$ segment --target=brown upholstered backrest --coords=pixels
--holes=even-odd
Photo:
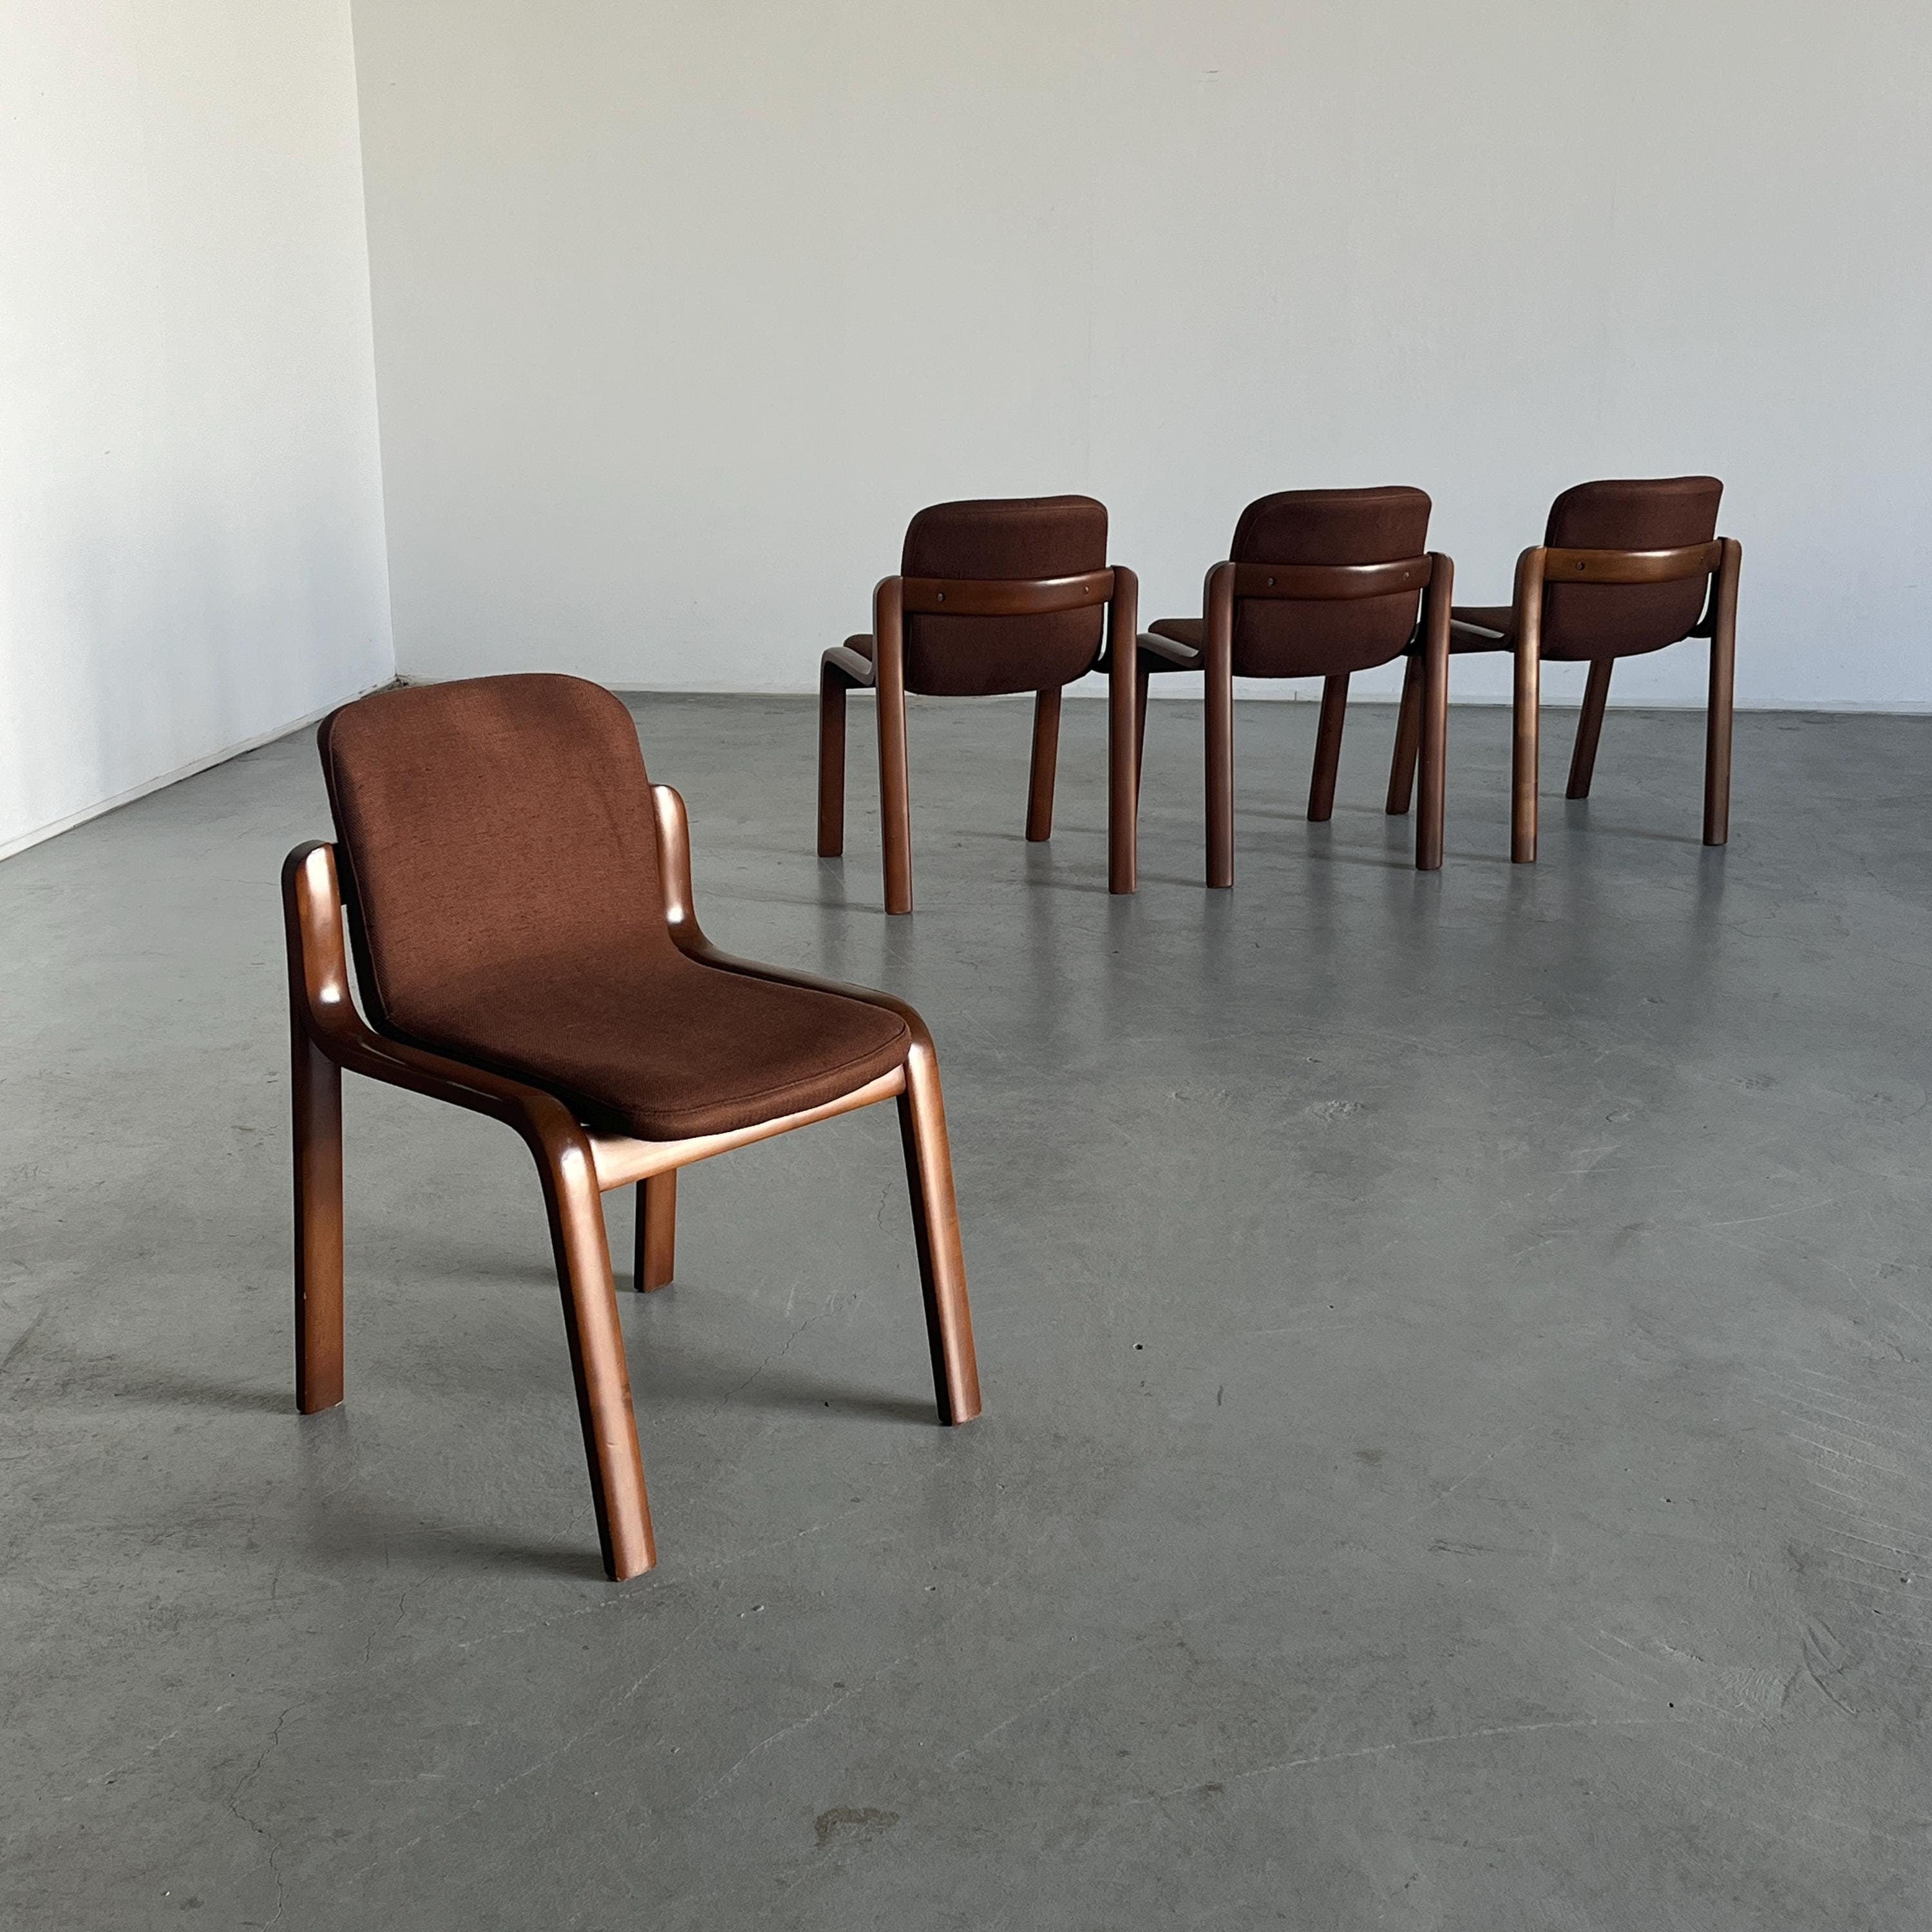
[[[670,956],[674,949],[662,909],[652,798],[632,718],[621,700],[598,686],[571,676],[536,674],[488,677],[386,691],[342,706],[322,724],[318,738],[344,866],[355,897],[358,969],[372,1019],[406,1036],[468,995],[486,997],[491,985],[514,983],[520,965],[540,960]]]
[[[1334,565],[1394,562],[1418,556],[1426,552],[1431,499],[1420,488],[1391,486],[1348,490],[1286,491],[1250,502],[1238,522],[1229,556],[1236,563]],[[1414,629],[1421,593],[1338,601],[1237,599],[1234,620],[1233,669],[1240,675],[1282,676],[1340,674],[1385,663],[1403,652]]]
[[[1598,481],[1574,486],[1557,497],[1550,512],[1544,542],[1550,546],[1588,549],[1658,550],[1707,543],[1714,538],[1722,483],[1714,477],[1693,476],[1674,478]],[[1574,659],[1639,654],[1679,641],[1695,627],[1706,601],[1708,576],[1648,585],[1556,585],[1546,592],[1541,650],[1546,656]]]
[[[1031,580],[1075,576],[1107,567],[1107,513],[1102,503],[1084,496],[962,501],[930,506],[915,515],[905,534],[901,571],[907,577],[982,580]],[[1099,605],[1040,616],[994,616],[924,614],[908,616],[905,628],[906,683],[910,690],[940,694],[979,695],[1057,688],[1084,674],[1098,658],[1106,610]]]

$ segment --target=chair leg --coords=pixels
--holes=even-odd
[[[1512,862],[1534,864],[1537,856],[1539,773],[1540,702],[1540,656],[1536,649],[1519,646],[1515,653],[1512,770]]]
[[[1711,646],[1702,841],[1706,846],[1723,846],[1727,843],[1731,784],[1735,639],[1728,625],[1721,627]]]
[[[846,779],[847,704],[848,681],[831,664],[822,668],[819,716],[818,856],[823,857],[838,856],[843,853]]]
[[[344,1394],[344,1197],[340,1070],[297,1026],[293,1031],[292,1075],[294,1232],[293,1258],[296,1402],[301,1414],[314,1414],[342,1403]]]
[[[1204,728],[1206,774],[1207,880],[1210,890],[1232,887],[1234,873],[1233,694],[1231,668],[1224,660],[1217,668],[1210,653],[1205,669]]]
[[[637,1292],[647,1292],[670,1284],[674,1278],[677,1174],[674,1169],[648,1178],[636,1186],[637,1204],[633,1280]]]
[[[1029,778],[1029,790],[1025,837],[1029,842],[1045,842],[1051,838],[1062,698],[1062,688],[1055,687],[1036,693]]]
[[[1566,796],[1573,800],[1587,799],[1589,794],[1614,659],[1591,660],[1573,752]]]
[[[588,1148],[579,1144],[547,1150],[539,1157],[602,1557],[608,1576],[621,1582],[655,1565],[656,1551],[601,1200]]]
[[[936,1058],[928,1042],[916,1042],[907,1065],[908,1088],[898,1102],[914,1236],[926,1318],[938,1416],[942,1424],[964,1424],[980,1414],[981,1402],[952,1167]]]
[[[1417,819],[1417,869],[1432,872],[1440,868],[1443,861],[1446,797],[1446,758],[1450,657],[1445,637],[1430,646],[1424,657],[1418,747],[1410,754],[1412,761],[1420,752],[1420,793]]]
[[[1144,759],[1144,747],[1150,677],[1148,670],[1140,670],[1137,674],[1136,708],[1136,797],[1138,799]]]
[[[1317,743],[1306,816],[1311,822],[1325,823],[1331,818],[1350,677],[1345,673],[1324,678],[1318,727]]]
[[[913,909],[907,718],[904,690],[889,692],[881,679],[877,704],[881,796],[881,827],[885,907],[888,914],[909,914]]]
[[[1406,815],[1410,809],[1420,747],[1424,688],[1424,664],[1419,652],[1407,657],[1385,807],[1388,815]]]

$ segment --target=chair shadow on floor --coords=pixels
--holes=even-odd
[[[506,1571],[576,1580],[608,1588],[594,1533],[586,1538],[581,1525],[565,1528],[554,1540],[521,1538],[417,1516],[337,1492],[328,1498],[326,1513],[312,1515],[306,1541],[311,1556],[327,1563],[359,1562],[373,1568],[388,1568],[400,1555],[413,1568],[454,1574],[500,1575]]]
[[[770,1411],[840,1414],[926,1429],[935,1427],[934,1404],[930,1395],[853,1388],[766,1363],[746,1372],[742,1363],[695,1360],[683,1354],[632,1364],[633,1387],[643,1426],[648,1433],[651,1414],[688,1408],[710,1410],[729,1407]]]
[[[17,1411],[32,1407],[47,1410],[100,1408],[131,1403],[160,1407],[190,1407],[229,1413],[292,1414],[293,1397],[287,1385],[266,1388],[110,1355],[84,1359],[68,1352],[37,1358],[34,1380],[9,1396],[9,1406]]]

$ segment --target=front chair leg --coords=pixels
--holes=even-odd
[[[903,688],[890,689],[881,679],[877,700],[881,799],[882,856],[885,909],[889,915],[908,914],[914,909],[906,705]]]
[[[1136,802],[1139,796],[1144,758],[1144,748],[1150,676],[1144,668],[1137,668],[1136,765],[1135,782]]]
[[[633,1282],[638,1292],[647,1292],[670,1284],[674,1277],[678,1174],[673,1169],[649,1177],[636,1186],[637,1204]]]
[[[1420,800],[1417,818],[1416,866],[1420,871],[1438,871],[1443,862],[1446,794],[1446,758],[1450,656],[1445,622],[1438,634],[1428,642],[1424,656],[1418,745],[1420,773]]]
[[[1420,653],[1412,653],[1406,659],[1385,808],[1388,815],[1406,815],[1410,809],[1420,742],[1424,687],[1424,663]]]
[[[604,1220],[592,1157],[580,1133],[547,1133],[538,1154],[552,1237],[601,1547],[607,1575],[620,1582],[647,1570],[656,1564],[655,1546]]]
[[[1721,539],[1723,556],[1716,586],[1709,669],[1702,842],[1708,846],[1722,846],[1727,843],[1732,756],[1736,616],[1742,548],[1735,539]]]
[[[294,1278],[296,1401],[301,1414],[315,1414],[342,1403],[344,1394],[344,1194],[340,1068],[314,1046],[298,1023],[293,1029],[292,1076],[294,1202]]]
[[[1028,842],[1045,842],[1051,838],[1062,697],[1061,688],[1054,687],[1036,693],[1029,777],[1029,789],[1025,836]]]
[[[1574,801],[1588,798],[1614,662],[1613,658],[1591,660],[1574,745],[1565,796]]]
[[[952,1167],[936,1056],[928,1040],[916,1039],[907,1064],[907,1088],[897,1100],[914,1234],[928,1329],[938,1417],[943,1424],[964,1424],[980,1414],[981,1402]]]
[[[1310,822],[1324,823],[1331,818],[1350,678],[1345,674],[1324,677],[1318,721],[1317,742],[1306,815]]]
[[[1534,864],[1538,854],[1540,713],[1540,650],[1533,640],[1527,646],[1520,642],[1515,653],[1512,770],[1512,862]]]
[[[839,856],[843,853],[846,780],[847,698],[849,682],[831,663],[822,667],[819,717],[818,855],[821,857]]]

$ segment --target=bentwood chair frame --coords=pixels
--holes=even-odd
[[[907,736],[904,624],[908,616],[1039,616],[1106,605],[1106,641],[1094,667],[1108,674],[1108,891],[1127,895],[1137,890],[1138,731],[1144,715],[1144,681],[1136,676],[1137,578],[1131,568],[1115,565],[1076,575],[1037,579],[968,579],[886,576],[876,586],[873,598],[873,658],[841,645],[824,652],[820,681],[818,855],[836,857],[844,851],[847,694],[855,688],[876,690],[885,904],[889,915],[910,913],[914,902]],[[1036,692],[1029,781],[1026,839],[1042,843],[1051,834],[1063,686]]]
[[[581,1124],[563,1100],[542,1088],[376,1033],[362,1016],[351,992],[344,927],[360,918],[352,893],[346,898],[332,844],[308,842],[290,854],[282,874],[290,980],[295,1208],[294,1275],[296,1404],[306,1415],[340,1405],[344,1396],[344,1226],[341,1075],[345,1070],[491,1117],[517,1130],[535,1157],[548,1214],[604,1567],[614,1580],[650,1570],[656,1555],[600,1196],[633,1184],[639,1192],[635,1278],[640,1289],[662,1286],[673,1273],[677,1171],[699,1160],[890,1099],[898,1106],[939,1419],[949,1425],[971,1420],[982,1406],[938,1058],[929,1032],[914,1009],[887,994],[733,957],[711,946],[693,910],[688,821],[681,796],[669,786],[652,786],[664,918],[676,946],[690,958],[734,974],[833,994],[890,1010],[904,1022],[912,1040],[904,1064],[827,1102],[735,1130],[683,1140],[650,1141],[594,1132]]]
[[[1307,602],[1353,599],[1420,592],[1419,655],[1411,656],[1398,722],[1396,761],[1413,778],[1420,758],[1422,796],[1417,825],[1415,865],[1420,870],[1438,869],[1442,861],[1450,614],[1454,568],[1448,556],[1433,551],[1391,562],[1333,565],[1220,562],[1208,571],[1204,586],[1201,650],[1153,632],[1142,634],[1139,647],[1163,670],[1200,668],[1204,674],[1207,872],[1210,888],[1231,887],[1234,874],[1234,630],[1237,601],[1247,598]],[[1307,814],[1312,822],[1326,822],[1331,815],[1351,673],[1324,676]],[[1388,808],[1391,814],[1408,811],[1406,790],[1399,807],[1391,791]]]
[[[1558,584],[1658,585],[1705,576],[1710,580],[1704,611],[1686,638],[1710,640],[1702,842],[1714,848],[1727,843],[1731,777],[1736,613],[1742,546],[1735,539],[1720,536],[1705,543],[1648,550],[1531,546],[1518,558],[1512,602],[1514,646],[1511,854],[1513,862],[1534,863],[1537,857],[1540,770],[1541,639],[1545,590]],[[1574,801],[1588,796],[1615,657],[1591,658],[1565,794]],[[1451,625],[1462,651],[1510,648],[1509,637],[1459,617]],[[1406,791],[1399,748],[1390,787],[1391,810],[1398,789]]]

